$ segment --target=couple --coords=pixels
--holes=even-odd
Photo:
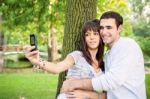
[[[68,79],[65,80],[61,89],[61,93],[58,97],[58,99],[62,99],[66,97],[70,99],[123,99],[146,99],[145,84],[144,62],[142,53],[140,48],[134,40],[127,38],[119,37],[122,30],[123,20],[122,16],[116,12],[112,11],[108,11],[103,14],[100,19],[100,23],[98,20],[89,21],[85,23],[82,29],[82,51],[75,51],[69,54],[63,61],[56,64],[46,61],[40,60],[38,51],[31,51],[35,47],[25,47],[26,52],[26,56],[33,64],[37,65],[42,69],[52,73],[59,73],[68,69],[68,76],[67,74]],[[103,41],[107,45],[110,50],[107,52],[104,58],[104,64],[103,61],[103,56],[104,46]],[[103,70],[105,62],[105,73]]]

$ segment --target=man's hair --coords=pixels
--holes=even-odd
[[[85,40],[85,34],[88,30],[91,31],[91,30],[95,32],[99,32],[100,33],[100,29],[99,22],[101,22],[97,19],[93,19],[95,20],[92,20],[85,22],[82,28],[81,43],[82,44],[81,49],[82,52],[84,57],[88,63],[92,65],[93,60],[92,59],[89,50],[88,52],[88,48],[87,44]],[[99,64],[99,69],[100,67],[103,71],[104,69],[103,55],[104,51],[104,44],[101,38],[101,36],[100,38],[101,40],[99,46],[98,45],[98,50],[96,54],[96,59],[98,60]],[[100,36],[100,34],[98,35]]]
[[[116,24],[117,28],[121,25],[123,24],[123,17],[118,13],[113,11],[110,11],[103,13],[101,17],[100,16],[100,20],[103,19],[107,19],[111,18],[115,19]]]

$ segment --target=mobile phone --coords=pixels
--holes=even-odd
[[[37,38],[35,34],[30,34],[30,44],[31,46],[35,46],[35,48],[31,51],[37,50]]]

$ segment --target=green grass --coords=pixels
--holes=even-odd
[[[16,73],[10,74],[0,74],[0,99],[20,99],[20,97],[25,97],[25,99],[55,99],[56,90],[57,82],[58,75],[54,75],[45,73],[22,73],[24,74]],[[146,77],[146,85],[147,95],[147,99],[150,99],[150,74],[147,74]]]
[[[25,99],[54,99],[56,91],[57,81],[57,75],[53,75],[41,73],[36,74],[38,73],[24,74],[15,73],[13,74],[0,74],[0,99],[20,99],[20,97],[25,97]]]
[[[147,74],[146,77],[146,89],[147,99],[150,99],[150,74]]]

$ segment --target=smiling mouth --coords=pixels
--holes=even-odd
[[[97,42],[88,42],[91,44],[95,44]]]

